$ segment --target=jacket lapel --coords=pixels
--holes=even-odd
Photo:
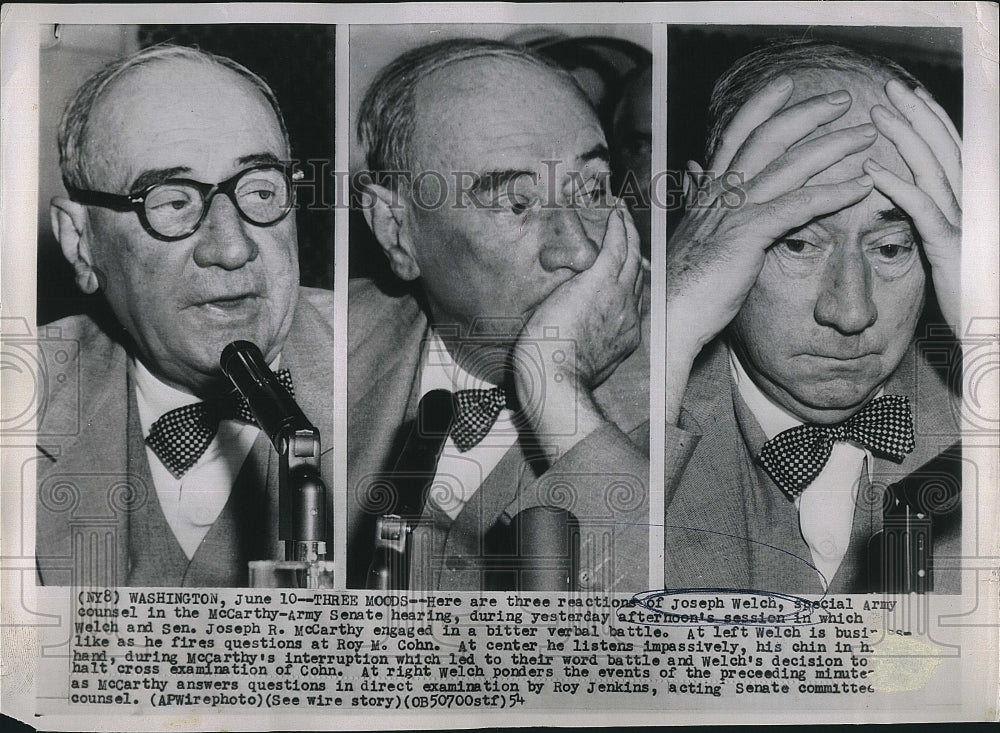
[[[373,548],[374,521],[384,498],[384,483],[379,476],[392,469],[387,463],[401,448],[407,422],[415,416],[419,385],[417,378],[427,322],[417,303],[410,297],[390,298],[368,283],[351,283],[351,300],[349,314],[347,476],[348,587],[363,587]]]
[[[681,427],[702,435],[697,450],[685,470],[683,479],[666,511],[665,530],[666,584],[717,587],[733,583],[740,587],[750,587],[750,555],[746,511],[743,501],[744,488],[753,478],[745,440],[736,419],[728,349],[717,340],[709,345],[700,357],[692,374],[682,410]],[[687,571],[697,567],[697,578]]]

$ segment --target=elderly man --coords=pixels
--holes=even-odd
[[[911,75],[894,63],[826,43],[806,42],[772,46],[743,58],[717,82],[713,97],[709,171],[691,192],[693,203],[669,242],[667,282],[667,389],[668,423],[666,454],[665,584],[669,587],[728,588],[811,593],[879,590],[869,570],[894,572],[890,556],[878,558],[884,534],[913,497],[903,479],[949,448],[959,435],[951,394],[914,345],[928,275],[947,323],[958,333],[961,162],[959,135],[943,110]],[[959,514],[953,503],[910,507],[912,520],[944,515],[932,532],[936,553],[958,555],[957,535],[942,528]],[[932,566],[913,567],[914,577],[880,586],[898,590],[928,579]],[[943,570],[935,573],[935,590],[956,590],[957,578]],[[735,186],[733,172],[743,175],[743,187]]]
[[[641,337],[643,277],[638,238],[626,209],[607,198],[608,150],[597,116],[569,75],[533,54],[503,43],[456,39],[414,49],[388,65],[370,87],[360,109],[358,128],[372,177],[365,215],[401,285],[402,294],[386,294],[369,282],[352,282],[349,302],[348,585],[366,585],[378,515],[399,516],[408,522],[395,536],[408,588],[476,590],[526,587],[524,556],[540,554],[543,573],[571,554],[566,588],[636,591],[647,587],[648,527],[648,352]],[[552,507],[557,521],[543,530],[524,520],[535,507]],[[579,550],[563,552],[572,542],[558,516],[579,527]],[[443,395],[443,415],[427,415],[423,408],[434,394]],[[418,470],[401,457],[425,456]],[[535,552],[530,544],[555,542]],[[400,476],[420,479],[403,485]]]
[[[37,561],[43,584],[69,584],[233,586],[247,584],[247,561],[278,556],[276,505],[278,461],[268,439],[254,422],[240,418],[219,365],[221,350],[238,338],[256,343],[271,366],[289,370],[297,399],[323,435],[332,436],[332,296],[327,292],[298,289],[298,259],[288,135],[274,95],[261,78],[229,59],[185,47],[156,46],[109,65],[88,80],[68,103],[59,131],[60,166],[69,196],[52,200],[53,230],[83,292],[101,292],[117,322],[109,326],[79,315],[56,323],[62,341],[77,345],[65,373],[79,374],[79,405],[72,394],[76,381],[53,382],[39,427]]]

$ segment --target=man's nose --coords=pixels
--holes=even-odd
[[[598,238],[603,236],[600,227],[596,227],[587,217],[588,210],[565,207],[560,208],[546,213],[549,218],[542,234],[544,238],[540,254],[542,268],[551,272],[564,268],[579,272],[586,270],[592,265],[600,250]]]
[[[193,254],[196,263],[201,267],[217,266],[227,270],[235,270],[256,258],[259,251],[255,242],[249,235],[247,229],[250,225],[243,221],[233,202],[225,195],[216,195],[209,203],[209,210],[196,235],[199,239]]]
[[[877,307],[873,299],[871,267],[859,247],[843,247],[828,261],[814,311],[815,319],[819,324],[833,328],[845,335],[858,333],[873,325],[878,317]]]

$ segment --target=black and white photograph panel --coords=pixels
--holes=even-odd
[[[248,586],[251,561],[322,560],[332,520],[321,495],[311,498],[312,525],[303,535],[290,494],[302,473],[321,488],[332,483],[321,437],[333,437],[333,212],[310,191],[297,198],[296,186],[317,162],[334,160],[334,26],[218,24],[214,25],[50,25],[41,27],[39,184],[38,315],[42,356],[51,366],[38,428],[37,569],[40,584],[81,586]],[[312,436],[307,450],[280,447],[293,429]]]
[[[642,25],[453,25],[351,27],[351,173],[354,197],[351,215],[348,356],[348,588],[463,590],[641,591],[649,583],[649,203],[653,29]]]
[[[670,213],[667,250],[665,587],[722,588],[771,593],[960,593],[961,499],[977,487],[963,487],[959,419],[961,392],[961,326],[962,65],[960,28],[672,26],[668,32],[668,167],[683,173],[684,206]]]

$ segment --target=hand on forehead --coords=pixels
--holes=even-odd
[[[795,144],[791,149],[831,132],[872,123],[872,109],[877,105],[893,110],[892,105],[885,91],[885,85],[890,77],[826,69],[806,69],[789,74],[794,82],[794,89],[785,109],[811,98],[844,90],[852,97],[848,111],[836,120],[820,126],[812,133]],[[847,180],[863,175],[862,165],[867,158],[874,160],[903,179],[912,182],[913,176],[892,142],[880,134],[872,146],[843,160],[819,174],[809,181],[810,185]]]

